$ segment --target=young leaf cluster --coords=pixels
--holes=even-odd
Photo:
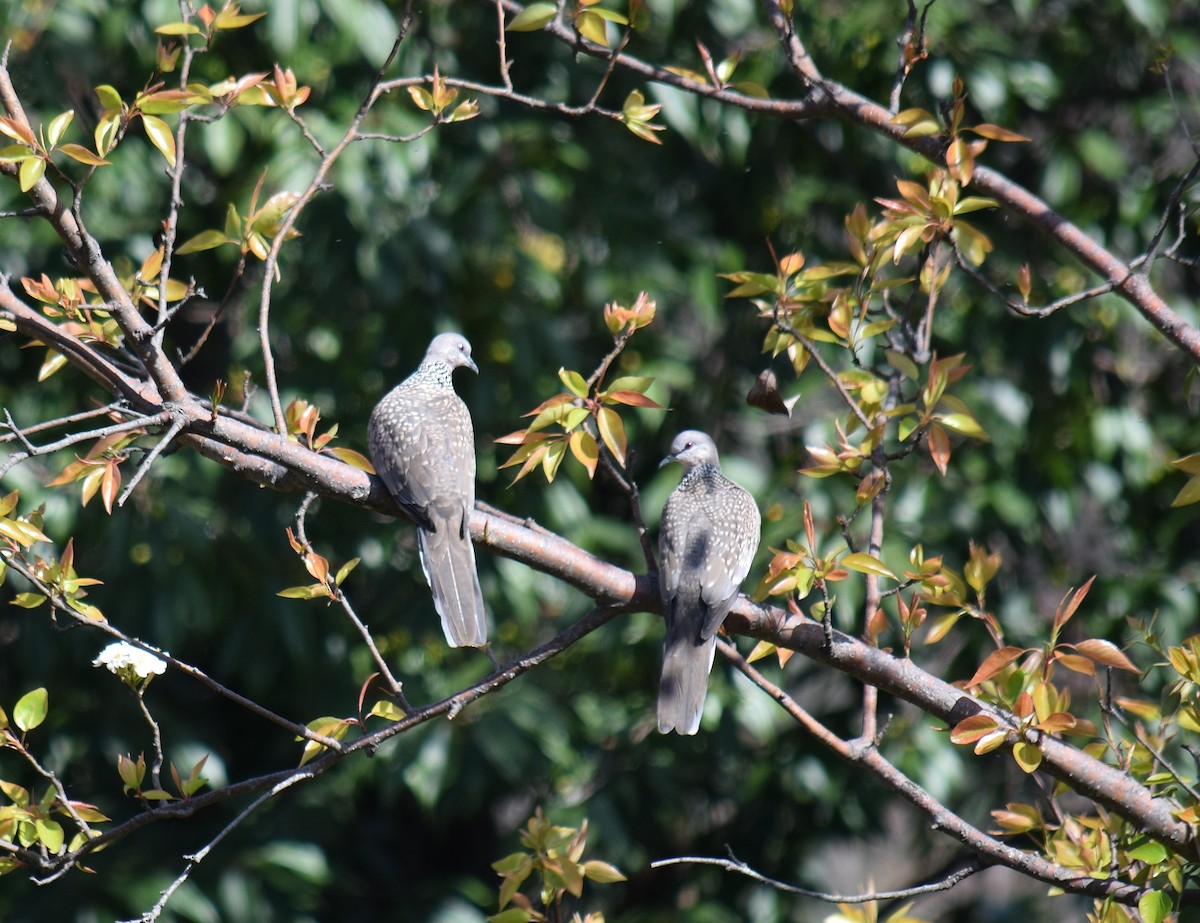
[[[566,390],[546,400],[524,416],[533,418],[529,426],[497,439],[497,443],[518,446],[501,468],[522,465],[513,480],[514,484],[540,465],[548,482],[552,482],[568,451],[586,470],[589,478],[594,478],[602,444],[618,466],[624,467],[628,445],[625,425],[619,407],[636,407],[660,410],[666,409],[645,395],[655,379],[648,376],[620,376],[605,387],[605,377],[608,369],[636,331],[652,322],[657,308],[643,291],[630,309],[612,302],[604,307],[605,323],[614,337],[614,349],[588,380],[577,371],[560,368],[559,378]]]
[[[624,874],[607,862],[583,859],[588,832],[588,823],[585,818],[579,828],[553,825],[539,807],[519,835],[524,850],[513,853],[491,865],[502,880],[498,898],[499,912],[486,918],[492,923],[559,923],[562,919],[562,904],[566,894],[578,900],[582,895],[585,879],[600,883],[612,883],[626,880]],[[520,890],[527,880],[536,874],[539,884],[536,892],[542,909],[537,909],[533,900]],[[603,923],[603,914],[590,913],[585,916],[575,913],[571,923]]]

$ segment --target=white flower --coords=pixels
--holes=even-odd
[[[105,647],[93,662],[96,667],[106,667],[110,672],[127,680],[147,680],[154,675],[160,675],[165,672],[167,665],[166,661],[134,645],[123,641],[112,643]]]

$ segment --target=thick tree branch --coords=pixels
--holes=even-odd
[[[181,440],[241,475],[280,489],[307,489],[327,497],[393,515],[400,513],[382,482],[330,456],[321,455],[264,428],[222,414],[213,419],[211,410],[194,397],[174,409],[189,419]],[[727,628],[796,650],[905,700],[951,724],[979,710],[992,709],[913,664],[837,632],[828,648],[819,624],[794,619],[778,608],[757,606],[742,597],[727,623]],[[560,537],[477,509],[471,519],[472,538],[480,545],[563,580],[602,604],[658,613],[662,607],[652,577],[636,575],[593,556]],[[1129,777],[1062,742],[1047,737],[1039,741],[1045,755],[1045,770],[1069,783],[1073,789],[1105,805],[1188,856],[1196,853],[1196,841],[1189,827],[1172,817],[1173,804],[1152,794]],[[74,364],[91,357],[86,354],[68,356]]]

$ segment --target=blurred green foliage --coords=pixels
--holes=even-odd
[[[600,307],[649,291],[659,315],[622,356],[620,373],[657,376],[651,396],[673,410],[630,415],[631,464],[652,526],[673,480],[655,467],[675,430],[702,425],[722,444],[728,472],[754,492],[765,514],[764,551],[799,533],[803,497],[829,540],[853,502],[853,485],[797,478],[804,446],[831,439],[836,400],[813,369],[797,384],[781,366],[785,394],[802,393],[794,419],[768,418],[742,401],[759,370],[764,327],[746,301],[724,299],[718,272],[771,268],[767,242],[820,259],[844,259],[843,216],[920,167],[912,156],[844,124],[776,122],[617,74],[602,99],[614,109],[635,88],[663,107],[658,147],[604,118],[571,119],[481,97],[481,116],[406,144],[358,143],[345,154],[283,254],[272,329],[285,401],[302,396],[340,427],[340,442],[361,449],[372,404],[416,364],[431,333],[454,326],[473,341],[482,375],[458,383],[477,421],[481,500],[542,523],[601,556],[640,570],[642,557],[619,490],[568,465],[549,488],[531,477],[510,489],[493,439],[520,426],[519,415],[559,389],[558,367],[591,370],[611,344]],[[612,921],[798,921],[832,912],[709,868],[646,869],[651,858],[732,851],[770,876],[841,892],[914,882],[955,854],[874,780],[827,757],[762,696],[717,666],[702,734],[686,739],[651,733],[662,627],[655,617],[626,616],[452,720],[424,727],[281,797],[220,846],[168,906],[164,919],[193,921],[478,920],[497,909],[493,862],[516,848],[516,832],[539,805],[559,824],[590,819],[592,850],[630,877],[586,892]],[[971,538],[1004,557],[989,597],[1014,643],[1038,643],[1063,592],[1099,574],[1080,621],[1092,635],[1127,641],[1126,618],[1149,619],[1171,640],[1193,631],[1198,613],[1195,509],[1168,509],[1182,481],[1167,462],[1198,447],[1189,365],[1122,302],[1107,296],[1039,321],[1015,318],[966,279],[954,280],[934,340],[943,355],[965,351],[975,366],[961,392],[991,435],[990,445],[959,447],[947,478],[916,458],[896,486],[885,560],[903,562],[914,542],[961,568]],[[1144,248],[1191,153],[1200,67],[1200,16],[1185,3],[1019,2],[934,5],[929,17],[930,58],[910,78],[904,104],[935,109],[961,74],[974,116],[1026,134],[1032,145],[991,145],[984,159],[1033,189],[1107,245],[1132,256]],[[69,451],[14,468],[3,485],[46,507],[46,531],[60,543],[74,535],[78,571],[106,581],[89,596],[117,623],[295,721],[352,712],[371,663],[335,610],[274,595],[306,579],[284,537],[299,498],[264,491],[185,451],[165,456],[117,516],[42,486],[75,458]],[[122,797],[116,756],[147,750],[146,726],[116,680],[88,666],[103,642],[85,630],[60,631],[40,612],[0,610],[0,705],[45,685],[51,709],[35,741],[68,788],[119,819],[136,808]],[[20,94],[35,121],[72,107],[85,140],[100,111],[91,87],[109,82],[128,98],[154,70],[156,25],[180,16],[170,1],[4,0],[4,32]],[[288,66],[313,93],[301,112],[324,144],[338,138],[395,35],[398,7],[375,0],[279,0],[256,26],[221,38],[195,65],[201,81]],[[363,558],[346,586],[415,703],[441,698],[488,671],[482,656],[444,648],[407,526],[325,502],[309,518],[309,536],[334,563]],[[50,887],[13,875],[0,880],[0,920],[87,923],[136,916],[242,805],[232,804],[181,823],[153,824]],[[303,189],[316,165],[312,150],[278,110],[240,109],[189,132],[180,239],[222,224],[228,202],[242,210],[265,169],[264,193]],[[214,785],[294,764],[301,745],[171,671],[146,694],[176,765],[189,767],[205,752]],[[689,4],[650,0],[651,26],[629,48],[644,59],[696,69],[696,38],[777,97],[799,93],[755,4],[742,0]],[[893,79],[902,4],[824,2],[797,9],[797,28],[825,72],[872,98],[886,98]],[[138,137],[87,188],[83,216],[111,258],[135,268],[149,253],[170,193],[160,154]],[[888,757],[979,826],[1024,780],[953,748],[926,717],[889,701]],[[392,71],[498,81],[493,6],[436,1],[423,7]],[[519,565],[483,556],[481,567],[501,660],[545,639],[588,608],[581,595]],[[524,93],[581,104],[604,69],[533,32],[507,36],[514,83]],[[94,389],[69,370],[34,388],[41,355],[0,340],[0,402],[23,425],[80,407]],[[988,270],[1000,280],[1030,262],[1035,290],[1048,299],[1089,284],[1086,274],[1011,217],[991,212],[978,220],[998,246]],[[1001,871],[917,908],[932,919],[1006,920],[1075,906]],[[257,278],[250,279],[187,376],[198,391],[261,369],[256,336]],[[853,734],[860,695],[852,682],[794,658],[781,673],[794,696],[835,728]],[[73,273],[43,225],[10,217],[0,220],[0,271],[19,277]],[[211,298],[171,324],[172,348],[187,349],[223,292],[236,257],[221,249],[177,258]],[[931,656],[934,673],[967,678],[988,648],[984,632],[965,627]],[[377,104],[365,128],[394,135],[416,132],[429,118],[399,92]],[[1154,278],[1173,309],[1197,322],[1195,269],[1162,264]],[[1183,112],[1174,111],[1156,67],[1168,39]],[[856,632],[853,591],[840,590],[840,626]],[[16,183],[2,182],[0,211],[23,207]],[[21,765],[0,751],[0,774]]]

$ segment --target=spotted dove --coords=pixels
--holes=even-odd
[[[469,411],[452,386],[453,369],[464,366],[478,372],[468,341],[459,334],[445,333],[433,338],[418,369],[377,403],[368,424],[368,447],[372,463],[394,498],[417,525],[420,558],[447,641],[453,647],[483,647],[487,642],[487,622],[469,530],[469,517],[474,505],[476,464],[473,429]]]
[[[663,666],[658,701],[658,726],[661,733],[695,734],[699,727],[716,646],[716,633],[737,597],[739,587],[749,570],[760,539],[760,515],[751,494],[722,474],[715,445],[710,437],[700,431],[686,431],[677,435],[660,467],[674,461],[683,464],[684,476],[663,507],[659,544],[660,558],[659,581],[666,623]]]

